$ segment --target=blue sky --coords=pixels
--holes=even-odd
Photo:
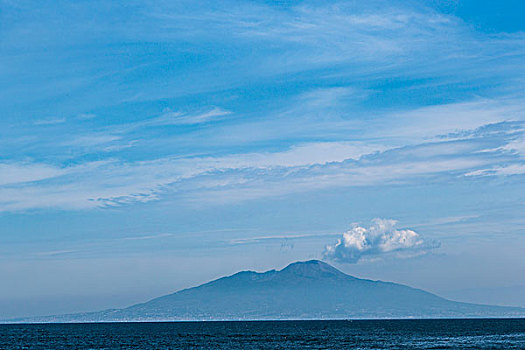
[[[524,100],[525,61],[524,6],[521,1],[310,1],[130,2],[58,1],[52,2],[2,1],[0,15],[0,274],[0,305],[9,316],[123,306],[243,269],[281,268],[290,261],[322,258],[359,277],[397,281],[439,293],[470,288],[501,288],[525,284],[525,225],[525,134]]]

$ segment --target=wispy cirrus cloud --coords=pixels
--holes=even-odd
[[[141,126],[154,126],[177,125],[194,125],[206,123],[219,120],[223,117],[227,115],[231,114],[231,112],[215,107],[208,111],[196,114],[187,114],[180,112],[174,112],[169,109],[165,110],[163,114],[158,117],[144,122]]]
[[[44,119],[39,119],[34,121],[33,124],[36,125],[50,125],[61,124],[66,122],[66,118],[46,118]]]
[[[88,114],[75,113],[68,128],[58,122],[56,135],[42,135],[34,130],[16,130],[2,145],[4,154],[18,154],[2,161],[5,171],[0,189],[0,208],[11,210],[46,207],[61,208],[86,208],[156,200],[174,195],[198,201],[236,201],[337,187],[416,183],[421,180],[438,182],[465,175],[500,175],[521,173],[523,129],[510,128],[509,123],[522,124],[524,105],[517,93],[498,88],[495,93],[483,93],[488,81],[499,83],[494,85],[512,87],[522,67],[523,34],[482,36],[456,17],[441,13],[430,6],[378,2],[325,4],[308,1],[290,5],[244,3],[227,9],[215,5],[203,8],[194,4],[162,3],[129,10],[153,25],[127,31],[128,25],[101,23],[98,33],[88,32],[76,39],[88,44],[111,39],[134,38],[138,45],[117,46],[114,57],[131,57],[125,69],[111,60],[86,62],[86,76],[73,75],[86,55],[76,56],[76,65],[68,66],[74,52],[58,52],[57,61],[67,81],[76,81],[72,86],[85,94],[76,101],[89,101],[89,106],[77,107]],[[6,34],[6,46],[16,50],[21,34],[15,27]],[[459,87],[461,81],[470,81],[474,90]],[[41,89],[56,79],[42,79]],[[497,69],[488,69],[496,59],[500,62]],[[73,22],[74,10],[66,20]],[[126,81],[126,89],[120,89],[121,82]]]
[[[145,118],[141,120],[127,123],[122,123],[117,126],[109,128],[112,132],[124,134],[130,132],[152,127],[175,126],[185,126],[198,125],[220,121],[233,112],[217,107],[213,107],[203,111],[190,113],[179,111],[175,111],[169,108],[165,108],[161,115],[150,118]]]
[[[503,176],[520,175],[525,174],[525,162],[518,164],[512,164],[504,166],[498,166],[490,168],[473,171],[464,175],[467,176]]]
[[[0,188],[0,207],[13,210],[43,207],[84,208],[121,204],[136,201],[150,201],[159,198],[163,192],[168,190],[166,186],[176,184],[213,173],[221,174],[227,171],[233,172],[244,169],[269,169],[284,169],[296,166],[303,166],[334,161],[340,161],[365,154],[372,148],[344,143],[314,143],[282,152],[232,155],[223,157],[211,157],[167,158],[136,162],[122,162],[115,159],[65,167],[47,166],[42,164],[10,165],[4,165],[7,174],[13,175],[4,179],[4,186]],[[238,181],[231,178],[228,182],[234,184]],[[41,175],[35,176],[35,170],[39,170]],[[314,158],[306,156],[309,154],[315,155]],[[205,181],[209,186],[214,182]]]
[[[55,250],[51,251],[46,251],[36,252],[34,255],[42,257],[52,257],[66,255],[72,254],[78,252],[78,250]]]
[[[93,133],[91,134],[78,135],[72,138],[63,142],[63,145],[70,147],[72,146],[82,148],[89,148],[101,145],[106,145],[112,143],[121,139],[122,137],[118,135],[111,134],[105,133]]]
[[[0,163],[0,186],[12,185],[12,184],[33,182],[56,177],[62,175],[63,171],[59,168],[50,165],[39,163],[22,162],[20,163],[9,162],[5,163]]]
[[[363,133],[360,140],[342,141],[305,142],[271,151],[260,150],[244,153],[211,154],[195,156],[170,156],[148,160],[133,161],[111,158],[101,161],[59,166],[38,162],[10,162],[0,164],[4,169],[0,191],[0,209],[9,211],[37,208],[60,208],[77,209],[121,205],[136,202],[147,202],[173,196],[206,203],[233,202],[339,187],[346,187],[417,183],[420,179],[435,181],[462,176],[522,174],[523,155],[517,149],[523,133],[520,121],[504,122],[518,116],[519,105],[491,109],[487,102],[445,106],[397,114],[404,121],[427,117],[427,126],[420,126],[421,134],[395,132],[396,119],[378,116]],[[75,139],[64,146],[80,149],[85,148],[120,147],[122,142],[128,142],[126,135],[99,132]],[[339,130],[346,122],[338,112],[328,117],[313,115],[313,124],[320,122]],[[443,115],[448,118],[448,114],[460,116],[458,123],[451,120],[446,127],[434,127]],[[484,108],[486,117],[479,120],[461,120],[478,114]],[[384,135],[385,128],[373,128],[382,123],[390,123],[391,134]],[[325,102],[319,102],[317,95],[309,106],[325,106]],[[350,119],[347,124],[360,131],[360,126]],[[295,120],[301,113],[286,116]],[[313,100],[300,99],[302,104]],[[496,124],[479,125],[487,122]]]
[[[164,238],[173,236],[173,234],[169,233],[159,233],[161,234],[147,235],[139,236],[127,237],[121,239],[123,240],[132,241],[151,240]]]
[[[3,210],[45,207],[85,208],[156,200],[169,195],[180,195],[204,202],[236,201],[337,187],[366,186],[390,183],[411,183],[423,177],[437,181],[444,175],[455,176],[472,173],[472,169],[483,169],[495,162],[509,160],[505,153],[481,153],[477,151],[486,147],[484,142],[473,143],[469,140],[464,142],[443,142],[400,147],[382,150],[382,146],[374,147],[346,142],[340,143],[316,143],[299,146],[280,152],[229,155],[221,157],[162,158],[150,161],[126,162],[115,160],[93,163],[83,167],[77,166],[61,168],[52,167],[44,168],[45,174],[36,178],[28,177],[26,182],[18,175],[15,188],[13,182],[6,182],[0,189],[0,198],[10,198],[2,203]]]

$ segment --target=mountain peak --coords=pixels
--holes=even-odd
[[[290,264],[280,271],[282,273],[290,273],[295,275],[299,275],[305,277],[317,277],[330,276],[345,275],[344,273],[330,265],[322,261],[318,260],[309,260],[307,261],[303,261],[295,262]]]

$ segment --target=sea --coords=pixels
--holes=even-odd
[[[8,324],[0,325],[0,349],[259,349],[525,349],[525,319],[455,319],[453,320],[352,320],[330,321],[275,321],[191,322],[119,323],[54,324]]]

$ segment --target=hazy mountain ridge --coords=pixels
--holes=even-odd
[[[348,275],[321,261],[313,260],[291,264],[279,271],[273,270],[261,273],[250,271],[244,271],[203,284],[199,286],[183,290],[122,309],[115,309],[96,312],[19,319],[12,322],[85,322],[128,321],[195,320],[241,320],[272,319],[338,319],[361,318],[402,318],[525,317],[525,309],[519,308],[470,304],[451,301],[425,291],[394,283],[361,279]]]
[[[451,300],[469,302],[483,304],[487,304],[503,306],[521,307],[525,307],[525,285],[512,285],[514,286],[494,287],[482,287],[462,289],[450,290],[442,292],[443,296]]]

